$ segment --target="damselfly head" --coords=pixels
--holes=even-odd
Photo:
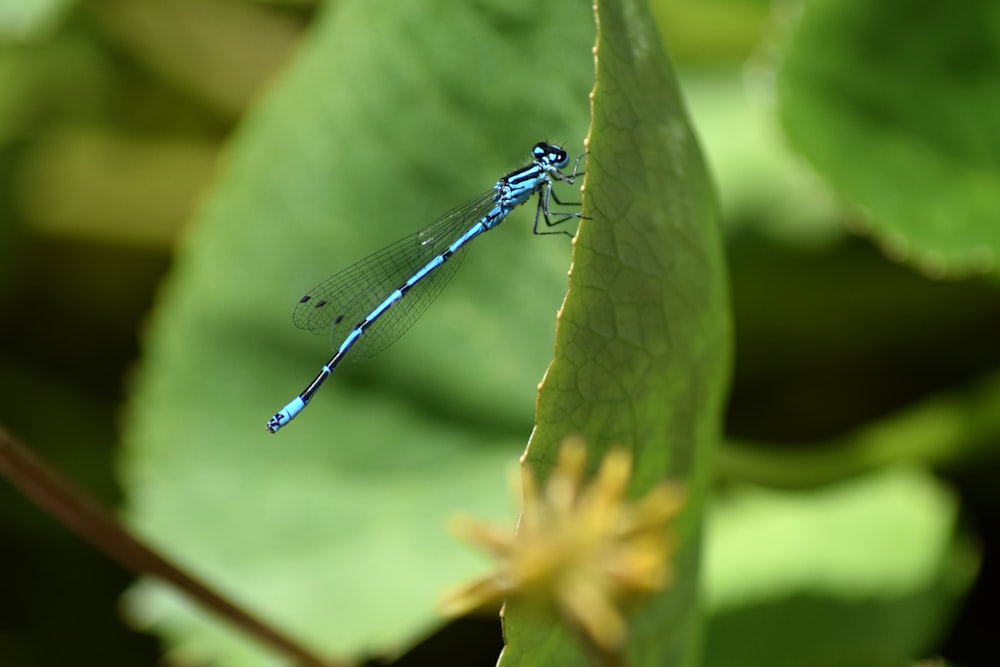
[[[540,142],[533,147],[533,156],[536,161],[543,161],[556,168],[561,169],[567,167],[569,163],[569,156],[567,152],[558,146],[548,144],[544,142]]]

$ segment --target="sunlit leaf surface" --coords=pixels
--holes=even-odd
[[[582,434],[595,455],[616,444],[636,451],[635,493],[665,478],[680,480],[689,490],[674,588],[644,603],[630,621],[629,665],[682,665],[695,658],[698,615],[696,587],[700,544],[700,514],[707,481],[709,455],[717,440],[729,361],[729,326],[726,282],[715,198],[671,69],[644,2],[599,2],[599,40],[585,199],[586,220],[576,243],[570,290],[560,316],[555,357],[540,393],[537,426],[528,453],[529,463],[544,471],[552,465],[559,440],[570,434]],[[566,631],[510,603],[504,618],[508,642],[501,665],[587,664],[579,646]]]
[[[1000,162],[996,159],[1000,151],[1000,86],[1000,5],[992,0],[964,2],[960,11],[948,3],[913,3],[905,1],[815,0],[803,3],[803,14],[791,37],[778,82],[782,118],[791,141],[832,185],[867,214],[873,233],[893,258],[912,262],[932,276],[996,271],[1000,245]]]
[[[527,209],[475,243],[451,286],[401,343],[369,363],[343,366],[295,422],[275,436],[265,433],[264,422],[305,386],[330,354],[326,340],[298,331],[290,324],[292,306],[315,283],[381,246],[428,224],[441,213],[492,186],[499,176],[527,162],[537,140],[563,141],[574,155],[582,151],[592,79],[593,20],[588,6],[556,8],[525,1],[498,6],[358,1],[328,4],[294,62],[241,128],[219,167],[219,177],[180,247],[175,271],[165,285],[147,338],[145,363],[129,410],[127,448],[123,462],[130,518],[143,534],[251,608],[316,648],[336,655],[377,653],[403,646],[439,623],[433,607],[443,587],[475,572],[476,558],[447,535],[445,519],[458,509],[486,516],[512,516],[505,478],[530,433],[537,385],[551,356],[556,311],[565,291],[571,244],[565,236],[532,237]],[[230,655],[236,664],[252,664],[248,647],[210,625],[154,595],[132,600],[143,616],[156,620],[180,649],[207,656]]]

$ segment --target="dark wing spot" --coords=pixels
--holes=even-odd
[[[343,314],[339,314],[335,319],[333,323],[336,325],[341,323],[344,319],[344,315]]]
[[[311,298],[311,296],[307,294],[300,299],[299,304],[308,302]]]
[[[327,304],[327,300],[320,300],[320,301],[316,303],[314,307],[318,309],[321,308]]]

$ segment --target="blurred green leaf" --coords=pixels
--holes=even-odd
[[[719,436],[720,418],[729,371],[730,323],[717,208],[698,144],[692,132],[673,73],[644,1],[598,2],[599,43],[585,194],[585,213],[592,218],[583,222],[576,242],[570,288],[559,319],[556,354],[540,391],[536,428],[528,452],[528,463],[546,473],[551,468],[560,441],[569,434],[581,434],[590,446],[592,462],[614,444],[632,448],[637,460],[632,491],[638,495],[665,478],[680,480],[688,491],[688,504],[681,525],[674,587],[644,604],[630,621],[629,665],[684,665],[696,660],[698,625],[697,585],[702,508],[708,480],[710,454]],[[572,637],[552,623],[545,623],[519,602],[509,601],[504,614],[506,646],[502,666],[588,664]]]
[[[28,40],[50,32],[61,17],[74,2],[74,0],[0,0],[0,41],[7,41]]]
[[[751,53],[760,37],[761,27],[768,17],[768,3],[760,0],[651,0],[650,5],[656,22],[672,57],[679,61],[730,62],[741,60]]]
[[[843,226],[838,222],[844,207],[814,173],[787,145],[773,114],[756,87],[747,84],[747,77],[735,68],[701,68],[681,70],[680,79],[698,136],[702,140],[709,165],[718,186],[723,221],[729,238],[748,230],[787,245],[812,247],[826,245],[845,234]]]
[[[711,613],[705,665],[757,666],[845,665],[888,666],[905,664],[929,651],[957,602],[975,576],[979,556],[968,542],[957,535],[957,499],[930,476],[912,467],[887,469],[833,486],[791,493],[741,485],[722,496],[712,514],[706,548],[706,590]]]
[[[718,460],[718,476],[724,480],[741,480],[778,487],[798,488],[824,484],[900,463],[925,465],[947,470],[973,470],[994,458],[1000,436],[1000,412],[995,408],[1000,402],[1000,374],[995,374],[951,392],[940,392],[882,419],[874,420],[840,438],[790,451],[788,446],[730,442],[721,451]]]
[[[565,289],[570,246],[563,236],[532,238],[529,212],[520,212],[470,250],[460,276],[404,340],[366,365],[343,365],[296,422],[276,436],[265,434],[264,421],[305,386],[330,353],[326,341],[299,332],[290,323],[290,310],[301,294],[336,270],[429,222],[439,214],[489,187],[506,171],[528,161],[532,144],[548,137],[579,153],[586,125],[594,30],[589,4],[555,7],[524,0],[511,3],[398,3],[355,0],[326,5],[292,66],[243,125],[223,159],[220,176],[183,243],[150,330],[140,381],[131,402],[123,470],[131,522],[158,545],[264,616],[318,649],[340,655],[388,651],[406,645],[438,623],[433,607],[442,589],[480,570],[474,555],[447,535],[446,519],[457,510],[488,517],[512,517],[505,477],[530,431],[537,384],[551,355],[555,314]],[[161,629],[177,653],[253,665],[248,645],[148,584],[131,601],[136,617]]]
[[[834,187],[869,215],[872,232],[893,258],[913,263],[932,276],[996,271],[1000,244],[1000,122],[1000,5],[993,0],[974,0],[957,6],[931,2],[844,0],[808,0],[790,39],[777,82],[782,118],[790,140]]]
[[[255,3],[239,2],[206,2],[199,0],[172,0],[168,2],[137,2],[133,0],[103,0],[94,7],[95,14],[108,35],[147,66],[219,112],[236,116],[245,109],[259,92],[263,79],[288,59],[301,30],[299,23],[286,15]]]
[[[0,148],[7,150],[32,136],[33,132],[51,122],[55,116],[64,122],[94,122],[94,117],[101,114],[101,96],[108,93],[110,65],[104,53],[84,36],[72,30],[65,30],[45,44],[45,48],[0,49]],[[7,225],[11,220],[2,219],[0,225]]]
[[[140,137],[93,128],[68,126],[47,132],[24,156],[19,175],[19,203],[22,214],[40,235],[93,242],[167,247],[176,236],[178,225],[187,218],[197,193],[209,180],[215,158],[215,146],[207,142],[173,137],[165,139],[153,136]]]

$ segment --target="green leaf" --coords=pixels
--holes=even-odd
[[[540,390],[536,428],[529,447],[527,462],[543,474],[552,468],[560,441],[573,433],[585,437],[593,464],[614,444],[632,449],[637,460],[631,492],[639,494],[666,478],[682,481],[690,495],[681,523],[676,585],[647,602],[630,618],[629,665],[681,665],[695,662],[698,627],[697,583],[702,511],[712,450],[719,437],[722,407],[729,374],[731,330],[717,207],[705,167],[670,66],[646,5],[640,0],[599,1],[597,71],[585,188],[585,214],[592,218],[583,222],[575,245],[570,289],[560,315],[555,358]],[[507,644],[501,666],[588,664],[569,632],[536,616],[524,604],[509,601],[504,615]]]
[[[579,155],[586,124],[594,29],[588,4],[554,6],[525,0],[499,4],[346,0],[325,5],[295,61],[242,125],[220,164],[220,175],[185,239],[154,315],[138,386],[131,402],[122,472],[130,521],[151,541],[251,609],[319,651],[340,656],[379,653],[404,647],[439,623],[434,607],[442,590],[481,569],[473,553],[447,535],[446,520],[456,511],[513,519],[505,477],[530,434],[536,387],[551,356],[556,311],[565,291],[570,245],[563,236],[531,237],[531,211],[520,211],[472,247],[457,279],[405,339],[370,363],[341,366],[299,419],[275,436],[265,433],[264,422],[307,384],[331,354],[326,341],[294,329],[290,310],[303,293],[335,271],[430,222],[440,213],[491,187],[500,175],[527,162],[533,143],[549,137]],[[265,661],[254,646],[148,583],[132,599],[134,612],[166,635],[173,651],[215,662],[247,665]]]
[[[930,650],[958,601],[974,579],[979,555],[967,540],[957,534],[958,503],[954,495],[924,471],[898,466],[826,487],[796,492],[769,490],[744,484],[721,496],[713,512],[706,547],[705,579],[710,618],[705,664],[774,667],[808,665],[905,665]]]
[[[738,249],[745,234],[763,235],[770,241],[797,249],[823,247],[847,233],[838,219],[843,216],[844,205],[788,145],[775,120],[772,109],[760,104],[746,84],[744,71],[735,67],[679,70],[680,81],[696,132],[700,139],[719,193],[722,221],[727,235]]]
[[[1000,402],[1000,374],[994,373],[979,381],[948,392],[940,392],[834,439],[793,450],[786,445],[730,441],[718,456],[717,475],[725,482],[741,480],[774,487],[799,488],[822,485],[888,466],[903,464],[929,466],[942,471],[977,467],[994,454],[1000,435],[1000,412],[995,408]]]
[[[60,19],[74,3],[70,0],[0,0],[0,41],[28,41],[49,34]]]
[[[778,90],[783,123],[793,144],[837,190],[868,214],[873,234],[894,258],[914,263],[931,275],[997,271],[996,259],[1000,253],[1000,163],[996,157],[1000,152],[1000,86],[1000,5],[993,0],[964,2],[960,12],[947,3],[871,2],[864,0],[809,0],[791,36],[779,75]]]

